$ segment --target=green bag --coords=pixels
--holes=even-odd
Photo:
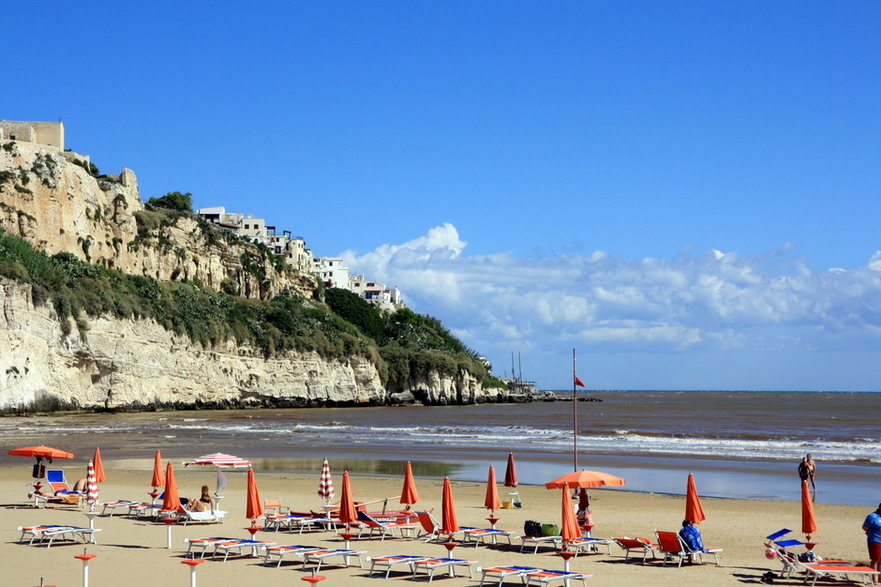
[[[541,528],[542,536],[556,536],[560,535],[559,525],[555,524],[542,524]]]

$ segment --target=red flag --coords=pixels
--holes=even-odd
[[[574,382],[576,386],[586,387],[585,383],[583,383],[581,379],[576,376],[575,377]]]

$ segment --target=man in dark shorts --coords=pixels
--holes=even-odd
[[[805,458],[803,458],[798,467],[798,474],[802,481],[810,481],[813,491],[812,501],[815,501],[816,497],[816,487],[814,479],[815,476],[816,466],[815,462],[812,458],[811,454],[807,454]]]
[[[867,536],[867,542],[870,560],[870,566],[877,571],[881,572],[881,503],[878,508],[867,517],[862,527]],[[873,580],[877,584],[881,584],[881,576],[876,575]]]

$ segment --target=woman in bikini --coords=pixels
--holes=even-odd
[[[191,511],[202,512],[207,510],[213,512],[215,508],[215,499],[210,495],[208,485],[203,485],[201,489],[201,496],[195,500],[190,500],[191,508],[190,506]]]

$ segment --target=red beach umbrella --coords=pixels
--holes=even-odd
[[[811,541],[811,535],[817,532],[818,528],[815,518],[810,492],[807,481],[802,481],[802,493],[801,497],[802,507],[802,532],[807,535],[808,540]]]
[[[516,488],[519,484],[516,471],[513,454],[509,452],[507,463],[504,485],[505,487],[509,487]]]
[[[415,481],[412,471],[411,463],[408,461],[405,466],[405,477],[400,499],[401,504],[413,505],[419,502],[419,496],[416,488]]]
[[[694,476],[691,472],[688,476],[686,496],[685,519],[695,524],[698,524],[707,518],[706,517],[696,489],[696,484]]]
[[[39,446],[26,447],[9,450],[7,454],[15,456],[36,457],[55,459],[73,459],[75,454],[57,449],[41,445]]]
[[[354,504],[354,497],[350,485],[350,480],[348,472],[344,470],[342,481],[341,499],[339,513],[339,519],[341,523],[348,525],[357,521],[357,513]]]
[[[494,467],[490,464],[489,469],[486,491],[484,506],[492,512],[500,508],[500,503],[498,495],[498,492]]]
[[[253,469],[248,469],[247,486],[246,518],[250,519],[254,523],[257,518],[263,515],[264,511],[263,504],[260,498]]]
[[[173,469],[173,464],[168,462],[165,478],[165,485],[163,503],[161,509],[163,511],[177,511],[182,509]]]
[[[564,486],[575,487],[583,487],[587,488],[607,485],[610,486],[621,486],[625,485],[625,479],[607,473],[592,471],[582,470],[577,472],[569,473],[551,481],[545,484],[547,489],[556,489]]]
[[[92,510],[98,502],[98,484],[96,476],[96,468],[93,461],[89,459],[87,467],[87,490],[86,501],[90,506],[90,510]]]
[[[571,504],[568,485],[564,484],[562,487],[562,519],[561,534],[563,542],[572,542],[581,536],[581,534],[575,514]]]
[[[100,448],[96,447],[93,457],[92,461],[95,469],[96,483],[100,483],[106,480],[106,476],[105,474],[101,457]]]
[[[318,495],[324,499],[328,503],[333,499],[335,495],[329,464],[326,458],[324,458],[321,473],[319,485]]]
[[[153,474],[151,484],[154,489],[159,487],[165,485],[165,477],[163,474],[162,464],[160,450],[155,450]]]
[[[440,532],[443,534],[452,534],[458,531],[459,529],[452,492],[451,485],[449,478],[445,476],[444,480],[442,500],[442,526]]]

